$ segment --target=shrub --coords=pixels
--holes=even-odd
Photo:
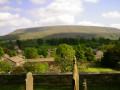
[[[37,63],[35,66],[35,69],[36,73],[46,73],[48,68],[48,63],[43,63],[45,64],[41,63]]]
[[[27,72],[35,72],[35,64],[37,63],[31,62],[26,62],[26,64],[25,62],[23,66]]]
[[[0,46],[0,60],[4,54],[4,52],[2,48]]]
[[[15,67],[13,71],[11,73],[17,74],[26,73],[26,72],[25,68],[18,66],[19,67]]]
[[[0,70],[6,73],[12,70],[13,69],[11,64],[10,63],[6,61],[2,61],[1,63],[0,61]]]

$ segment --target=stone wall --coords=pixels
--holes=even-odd
[[[120,72],[109,72],[97,73],[93,73],[88,72],[84,73],[79,73],[80,85],[82,85],[84,77],[85,79],[86,77],[88,85],[106,85],[104,84],[109,85],[120,85]],[[47,74],[33,74],[34,82],[34,84],[45,85],[56,85],[61,86],[59,85],[64,86],[71,86],[72,84],[72,73],[55,73],[57,74],[53,73],[54,74],[50,73],[45,73]],[[0,84],[25,84],[25,82],[26,74],[21,75],[13,74],[15,75],[7,74],[0,74]]]

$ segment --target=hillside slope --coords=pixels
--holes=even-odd
[[[97,38],[101,37],[113,39],[118,39],[120,36],[120,29],[113,28],[103,27],[87,26],[48,26],[44,27],[30,28],[23,29],[20,29],[13,32],[5,36],[2,37],[4,38],[9,37],[10,40],[10,38],[13,39],[11,38],[16,39],[23,39],[21,40],[29,39],[44,38],[65,38],[69,37],[73,38],[77,38],[81,37],[90,38],[94,37]]]

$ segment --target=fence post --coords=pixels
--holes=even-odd
[[[87,81],[88,80],[84,79],[83,86],[83,90],[87,90]]]
[[[74,90],[79,90],[79,76],[77,68],[77,64],[76,57],[74,55],[73,62],[73,86]]]
[[[26,79],[26,90],[33,90],[33,77],[31,72],[29,72],[28,74],[27,72]]]

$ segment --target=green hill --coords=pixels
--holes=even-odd
[[[113,39],[118,39],[120,36],[120,29],[113,28],[103,27],[87,26],[69,26],[65,25],[67,26],[50,26],[42,27],[32,28],[28,28],[16,30],[13,32],[7,35],[3,36],[2,37],[2,38],[7,39],[19,39],[23,40],[28,39],[46,38],[68,38],[66,37],[75,38],[83,37],[88,38],[93,38],[93,37],[97,38],[101,37]]]

